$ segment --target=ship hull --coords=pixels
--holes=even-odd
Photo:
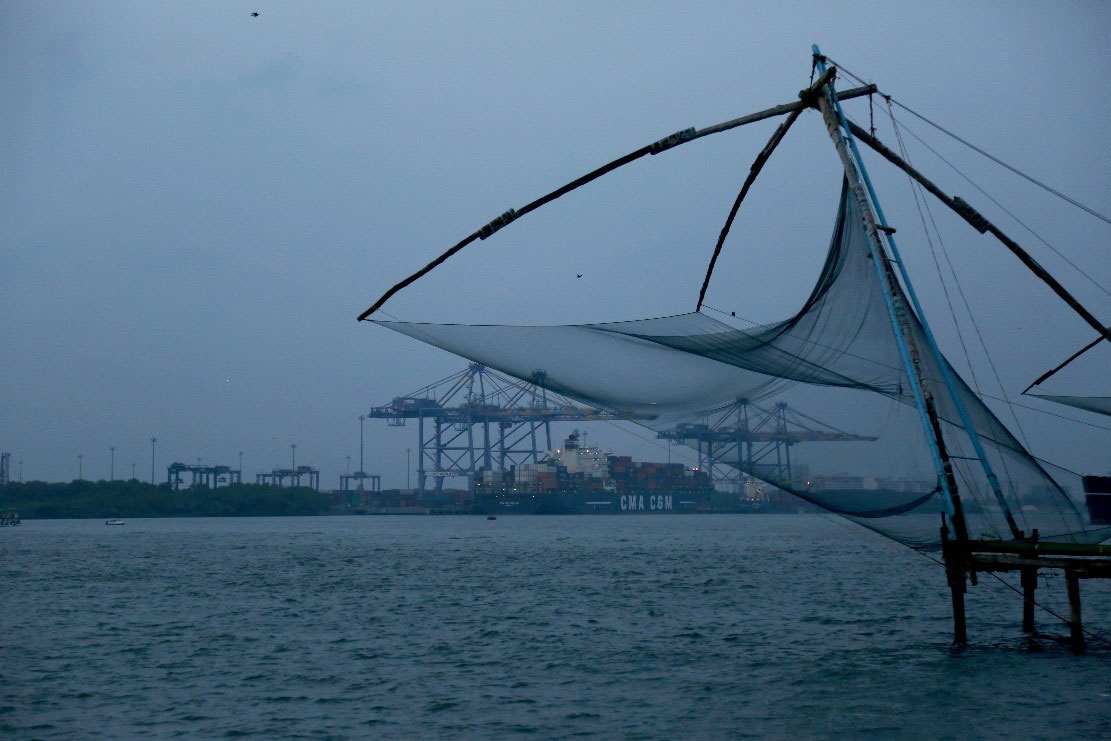
[[[596,491],[560,491],[556,490],[536,493],[494,493],[480,494],[475,498],[479,513],[492,514],[592,514],[608,515],[635,514],[673,514],[694,513],[705,509],[709,501],[706,495],[660,491],[630,492]]]

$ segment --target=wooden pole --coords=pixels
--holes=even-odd
[[[959,539],[955,544],[949,537],[949,529],[945,523],[943,515],[941,529],[942,550],[947,579],[951,594],[954,631],[954,644],[962,646],[968,643],[967,635],[966,618],[964,596],[966,591],[965,570],[967,559],[956,550],[968,541]]]
[[[964,597],[966,590],[965,574],[949,571],[949,584],[951,592],[954,627],[954,643],[964,647],[968,642],[966,624],[965,604]]]
[[[758,112],[696,130],[691,139],[695,139],[729,130],[741,126],[814,106],[813,98],[784,104]],[[836,93],[838,99],[842,101],[873,94],[877,92],[876,85],[870,85],[849,89],[842,92]]]
[[[750,188],[775,149],[782,140],[785,134],[801,113],[803,109],[799,108],[789,114],[773,133],[771,138],[750,167],[750,171],[743,184],[727,217],[712,254],[703,283],[700,289],[695,311],[700,312],[714,268],[722,250],[723,245],[741,205]]]
[[[1021,572],[1021,582],[1023,593],[1023,631],[1030,634],[1035,634],[1035,592],[1037,584],[1037,567],[1022,567]]]
[[[1079,654],[1085,651],[1085,643],[1081,615],[1081,605],[1079,587],[1079,579],[1076,571],[1071,569],[1065,569],[1065,576],[1070,610],[1069,619],[1071,634],[1071,648],[1073,652]]]
[[[811,97],[781,105],[701,129],[691,128],[676,133],[638,149],[602,166],[527,204],[520,209],[511,209],[471,234],[416,272],[390,288],[370,307],[358,316],[358,321],[364,321],[399,291],[416,281],[476,240],[484,240],[513,221],[586,184],[644,156],[658,154],[690,141],[776,116],[802,111],[813,106],[814,102]],[[838,101],[876,93],[876,88],[873,84],[836,93]]]
[[[791,112],[773,133],[768,142],[756,158],[730,211],[714,248],[699,295],[695,311],[700,312],[714,268],[722,250],[723,245],[740,207],[750,188],[775,149],[782,140],[786,133],[805,108],[801,106]],[[834,76],[834,69],[829,69],[811,87],[800,92],[800,98],[803,103],[812,104],[819,92]]]
[[[888,255],[880,236],[877,215],[862,182],[848,144],[841,132],[840,114],[834,111],[832,85],[830,81],[825,88],[828,94],[818,95],[819,109],[841,161],[850,193],[856,198],[872,248],[869,252],[878,272],[890,316],[895,337],[921,418],[927,440],[934,458],[942,494],[950,502],[952,522],[958,540],[967,544],[968,536],[957,489],[957,483],[947,451],[931,390],[925,375],[919,349],[915,341],[907,306],[904,301]],[[825,75],[826,70],[822,59],[817,57],[819,70]],[[962,571],[966,559],[961,557]]]

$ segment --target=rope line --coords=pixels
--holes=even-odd
[[[1010,171],[1076,207],[1111,225],[1111,219],[1078,201],[1055,189],[1043,182],[1021,171],[966,140],[895,99],[889,98],[893,103],[921,120]]]
[[[1088,273],[1068,257],[998,200],[930,145],[901,120],[896,119],[900,127],[921,144],[1012,219],[1054,253],[1105,294],[1111,296],[1111,292]]]
[[[890,96],[880,93],[885,99],[901,108],[959,142],[1010,171],[1065,201],[1111,225],[1111,218],[1104,215],[1057,190],[1045,183],[1021,171],[977,146]],[[827,56],[826,59],[837,68],[862,84],[866,84],[863,79],[849,70],[839,63]]]
[[[1108,296],[1111,292],[1049,242],[1045,238],[997,200],[927,143],[903,122],[899,122],[903,129],[917,140],[1010,217],[1023,228]],[[863,83],[863,79],[827,57],[830,62],[834,64],[844,73],[855,80]],[[880,94],[889,104],[894,103],[913,113],[915,113],[892,97],[881,92]]]
[[[1032,447],[1021,422],[1010,400],[1000,374],[988,349],[985,339],[969,303],[961,282],[927,199],[921,185],[907,175],[915,194],[916,204],[920,193],[935,234],[964,306],[1004,401],[1014,420],[1023,445],[1029,451]],[[891,108],[889,101],[888,110],[902,156],[910,164],[910,156]],[[949,307],[975,383],[975,372],[957,320],[956,314],[950,302]],[[923,219],[923,227],[927,232],[927,238],[947,301],[950,297],[935,254],[933,242],[929,237],[928,229]],[[1000,455],[1006,474],[1010,476],[1005,457],[1000,450]],[[977,394],[983,394],[977,383]]]
[[[929,205],[921,187],[908,173],[907,175],[908,182],[910,186],[920,220],[941,285],[960,344],[971,374],[976,392],[981,394],[981,389],[971,357],[961,329],[953,303],[941,269],[933,239],[930,234],[923,207],[923,200],[928,211]],[[894,119],[892,115],[892,122],[901,156],[912,165],[899,129],[894,125]],[[934,228],[939,243],[944,251],[944,243],[934,221]],[[952,262],[949,262],[949,269],[953,270]],[[948,262],[948,253],[945,249],[945,255]],[[933,222],[932,210],[929,216]],[[967,301],[965,301],[966,311],[968,308]],[[888,110],[890,114],[890,104]]]
[[[943,238],[939,230],[923,188],[907,172],[907,178],[929,249],[931,257],[936,269],[949,312],[971,375],[976,393],[982,393],[969,350],[964,338],[945,278],[926,216],[927,211],[935,235],[947,262],[976,331],[981,338],[981,346],[991,362],[977,324],[969,308]],[[912,164],[903,138],[894,118],[889,101],[887,107],[901,155],[908,164]],[[996,448],[1010,487],[1014,491],[1015,487],[1002,447],[997,443]],[[1030,444],[1008,400],[1008,406],[1018,426],[1024,446],[1029,450]],[[996,379],[1002,393],[1007,399],[1004,387],[996,372]],[[976,496],[976,490],[972,487],[973,495]],[[1027,523],[1023,514],[1024,527]]]

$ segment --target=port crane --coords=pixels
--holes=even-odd
[[[616,414],[577,403],[544,388],[544,373],[536,373],[531,382],[514,379],[493,371],[479,363],[471,363],[463,370],[369,411],[368,418],[385,419],[390,426],[402,426],[414,419],[418,427],[419,444],[417,486],[422,498],[430,488],[442,495],[444,478],[460,477],[468,479],[468,489],[473,492],[475,477],[483,470],[508,471],[510,467],[529,462],[538,463],[552,447],[551,422],[617,421],[647,419],[637,414]]]
[[[712,483],[725,483],[742,486],[745,472],[759,473],[760,477],[784,481],[794,481],[790,447],[802,442],[876,441],[877,437],[854,434],[831,426],[799,411],[782,402],[763,407],[746,399],[739,399],[705,422],[683,423],[658,433],[658,438],[682,443],[697,450],[699,467],[710,475]]]
[[[241,470],[225,465],[206,466],[199,463],[195,465],[173,462],[167,469],[167,482],[174,492],[184,488],[183,473],[191,474],[190,488],[195,488],[199,486],[203,488],[215,488],[221,484],[231,485],[241,483]]]

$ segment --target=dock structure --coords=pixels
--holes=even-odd
[[[545,388],[546,375],[538,371],[530,382],[513,379],[493,371],[478,363],[472,363],[462,371],[370,410],[366,417],[386,420],[389,426],[402,426],[414,419],[418,427],[417,487],[421,497],[433,489],[438,496],[443,492],[444,478],[465,477],[473,494],[476,477],[484,470],[508,472],[512,466],[538,462],[553,448],[550,423],[648,419],[643,416],[631,414],[622,415],[575,403]]]
[[[369,491],[373,493],[379,493],[381,490],[381,475],[369,474],[364,471],[357,471],[350,474],[340,474],[340,488],[342,492],[361,491]],[[369,481],[370,484],[369,489],[364,485],[363,481]],[[355,482],[354,486],[351,482]]]
[[[1058,570],[1063,572],[1069,606],[1070,647],[1076,653],[1084,653],[1086,642],[1082,619],[1080,579],[1111,578],[1111,545],[1040,541],[1037,529],[1027,540],[980,540],[950,537],[948,525],[943,522],[942,531],[943,555],[951,593],[954,625],[954,641],[959,645],[967,644],[968,638],[964,596],[969,583],[976,585],[978,573],[996,573],[1019,572],[1023,602],[1022,630],[1030,634],[1036,633],[1035,620],[1037,578],[1039,570]]]
[[[241,470],[225,465],[208,466],[199,464],[195,465],[173,462],[167,469],[167,482],[172,490],[176,491],[182,489],[184,483],[183,474],[191,474],[190,488],[215,488],[221,485],[229,485],[241,483]]]
[[[313,467],[303,465],[292,468],[276,468],[269,472],[261,472],[256,475],[256,484],[295,487],[307,486],[318,491],[320,471]]]
[[[376,474],[369,474],[364,471],[357,471],[353,473],[340,474],[340,488],[337,493],[341,495],[352,509],[356,509],[369,506],[374,507],[381,505],[381,476]]]

